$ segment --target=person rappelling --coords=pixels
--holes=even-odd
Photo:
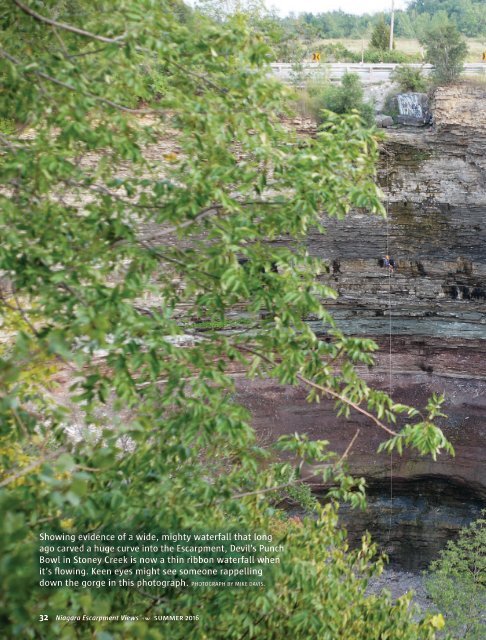
[[[389,268],[390,273],[394,272],[396,268],[396,263],[394,259],[388,255],[387,254],[383,260],[383,266]]]

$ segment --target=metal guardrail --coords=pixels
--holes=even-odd
[[[332,80],[340,80],[344,74],[350,72],[358,74],[363,82],[368,83],[377,83],[388,79],[393,70],[398,66],[405,66],[397,63],[320,63],[304,63],[301,69],[295,70],[295,65],[288,63],[272,63],[271,66],[274,75],[284,80],[290,79],[293,74],[304,74],[311,77],[319,72]],[[464,65],[464,75],[471,75],[486,74],[486,63],[469,63]],[[405,65],[412,68],[421,69],[425,75],[430,74],[433,69],[433,65],[427,64],[414,63]]]

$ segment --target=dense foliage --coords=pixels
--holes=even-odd
[[[482,517],[461,531],[457,540],[449,542],[446,549],[441,552],[439,559],[432,563],[426,581],[427,590],[434,601],[446,614],[447,629],[455,638],[463,640],[480,640],[485,637],[486,620],[486,512],[483,512]]]
[[[484,0],[418,0],[409,4],[406,10],[396,10],[395,15],[395,25],[394,32],[397,37],[414,38],[420,38],[429,27],[435,16],[439,13],[451,19],[463,35],[471,37],[481,37],[486,35],[486,14],[484,10]],[[375,25],[384,19],[383,14],[365,14],[361,15],[349,14],[342,11],[332,11],[320,13],[309,13],[304,11],[298,15],[292,14],[288,17],[283,19],[283,24],[290,30],[299,30],[301,35],[311,39],[320,38],[359,38],[368,39]],[[385,18],[389,24],[389,14]]]
[[[426,15],[430,20],[439,12],[445,13],[457,27],[462,34],[473,37],[478,36],[484,36],[486,33],[486,17],[484,4],[484,0],[412,0],[408,8],[408,13],[412,16],[418,15],[420,19]]]
[[[383,215],[379,191],[373,180],[378,143],[356,115],[329,118],[315,138],[299,140],[279,123],[286,92],[268,73],[269,48],[239,17],[221,26],[192,16],[177,3],[149,0],[82,2],[12,0],[1,5],[3,32],[0,61],[3,106],[16,120],[16,130],[1,134],[0,251],[2,334],[0,352],[0,622],[2,638],[76,638],[207,639],[377,639],[412,640],[433,638],[441,617],[413,620],[406,596],[393,604],[387,596],[365,596],[368,576],[381,568],[369,539],[351,552],[337,520],[337,499],[363,504],[363,484],[345,475],[345,460],[329,453],[325,442],[308,441],[302,434],[282,439],[278,445],[295,459],[295,470],[280,461],[277,448],[258,444],[248,412],[238,402],[235,378],[270,377],[283,384],[306,386],[310,401],[331,397],[340,413],[364,412],[385,437],[381,449],[402,451],[407,445],[434,457],[451,447],[433,421],[440,415],[441,398],[433,397],[421,413],[368,386],[357,374],[357,365],[372,365],[376,345],[370,340],[342,335],[326,310],[325,301],[337,294],[318,279],[325,266],[307,254],[304,237],[311,226],[322,230],[323,215],[342,217],[352,207]],[[287,546],[267,588],[231,590],[217,589],[112,590],[40,589],[36,558],[39,533],[47,527],[66,532],[106,531],[115,526],[133,530],[222,529],[228,527],[269,531]],[[329,501],[300,523],[289,522],[277,508],[283,490],[298,485],[307,462],[332,489]],[[198,624],[157,626],[146,622],[88,622],[79,626],[51,620],[55,614],[201,614]],[[320,321],[319,335],[305,320]],[[52,616],[49,622],[37,623],[40,614]]]
[[[253,22],[258,23],[258,21],[264,20],[268,13],[263,0],[196,0],[195,5],[196,9],[213,20],[221,22],[237,14],[244,14]]]

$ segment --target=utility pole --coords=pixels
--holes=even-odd
[[[392,0],[391,11],[391,16],[390,33],[390,37],[389,48],[391,52],[393,50],[394,38],[394,0]]]

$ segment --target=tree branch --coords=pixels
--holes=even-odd
[[[31,16],[36,20],[67,31],[102,42],[109,44],[119,44],[126,37],[126,33],[112,38],[101,36],[73,26],[68,24],[55,21],[39,14],[29,7],[24,4],[19,0],[13,0],[14,4],[25,13]]]
[[[349,400],[349,399],[327,387],[324,387],[310,380],[299,374],[297,374],[297,378],[303,383],[316,389],[342,402],[371,420],[378,426],[392,436],[396,436],[399,434],[385,425],[371,413],[364,409],[359,405]]]
[[[25,13],[36,20],[57,28],[63,29],[78,35],[108,44],[115,44],[119,46],[125,46],[126,42],[123,41],[126,36],[126,33],[120,35],[113,38],[98,35],[68,24],[55,21],[39,14],[18,0],[13,0],[14,4]],[[221,93],[227,93],[227,90],[220,87],[215,83],[201,75],[189,69],[185,66],[174,61],[166,61],[167,64],[176,68],[184,73],[184,75],[193,77],[201,81]],[[137,51],[146,53],[153,55],[154,52],[139,46],[134,47]]]
[[[13,482],[23,477],[28,474],[32,470],[48,461],[55,459],[61,455],[61,454],[66,452],[66,448],[62,448],[57,450],[51,454],[47,455],[40,459],[36,460],[24,468],[20,471],[8,477],[0,482],[0,487],[7,486]]]
[[[85,92],[46,73],[35,69],[29,69],[23,72],[26,74],[33,74],[41,78],[75,93],[80,93],[97,101],[127,113],[137,114],[158,113],[163,113],[159,110],[151,109],[136,109],[121,105],[110,100],[96,95],[90,92]],[[16,58],[3,49],[0,49],[0,55],[14,64],[18,66],[22,65],[21,61]]]
[[[224,206],[219,204],[214,204],[198,212],[194,217],[179,225],[164,229],[157,233],[154,239],[177,232],[179,230],[187,227],[196,222],[216,214],[224,208]],[[240,202],[236,201],[236,204],[241,207],[258,206],[256,205],[265,206],[281,206],[283,203],[268,201],[248,201]]]
[[[138,242],[139,244],[158,258],[164,261],[175,264],[183,268],[186,275],[188,271],[193,271],[204,275],[210,278],[218,280],[218,276],[215,275],[197,268],[188,268],[187,264],[184,263],[174,258],[167,256],[162,253],[157,249],[146,242],[142,240]],[[200,282],[200,286],[205,287]]]
[[[398,436],[397,432],[389,428],[371,413],[361,407],[360,405],[353,402],[341,394],[329,388],[318,384],[306,378],[299,373],[295,376],[304,384],[320,391],[325,394],[334,398],[340,401],[368,418],[378,426],[392,436]],[[235,345],[237,348],[250,353],[275,366],[275,362],[266,356],[248,347],[241,345]]]
[[[239,498],[263,494],[284,489],[299,483],[304,483],[314,478],[320,469],[317,466],[312,473],[302,478],[296,478],[292,481],[268,488],[237,494],[233,494],[231,498]],[[358,428],[355,434],[340,458],[333,466],[339,467],[348,456],[361,430]],[[317,484],[312,486],[318,486]]]
[[[343,461],[347,458],[354,444],[360,433],[360,429],[358,428],[355,434],[337,463],[337,466],[341,465]]]

